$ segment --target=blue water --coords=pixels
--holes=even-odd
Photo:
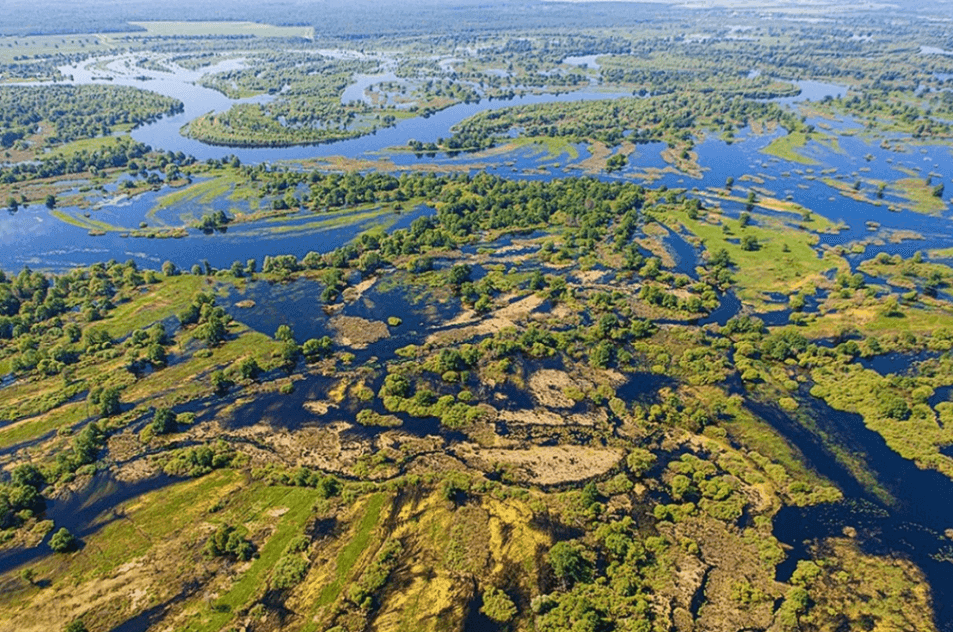
[[[583,175],[577,164],[588,157],[588,150],[578,145],[579,157],[573,160],[567,153],[553,158],[536,146],[494,157],[469,154],[418,156],[404,151],[388,152],[388,148],[405,147],[410,139],[428,142],[451,135],[455,124],[479,112],[529,104],[618,98],[624,94],[588,91],[553,94],[539,94],[456,105],[428,117],[408,119],[364,137],[329,144],[284,148],[244,149],[212,146],[181,136],[180,127],[205,112],[226,110],[238,101],[195,84],[209,70],[168,73],[126,67],[122,55],[109,65],[109,73],[90,69],[92,61],[63,69],[77,83],[102,83],[104,74],[112,75],[112,83],[137,86],[181,99],[186,111],[132,131],[133,138],[159,149],[182,152],[204,159],[236,155],[245,163],[272,162],[326,157],[375,158],[385,155],[400,167],[431,164],[484,169],[501,176],[544,180],[567,175]],[[180,239],[125,238],[114,233],[92,238],[86,230],[61,223],[36,204],[15,215],[0,218],[0,267],[14,270],[24,265],[57,270],[107,259],[134,259],[145,267],[158,267],[166,259],[186,268],[205,258],[218,268],[276,251],[302,256],[311,249],[322,253],[342,244],[366,226],[355,226],[308,235],[300,232],[264,234],[253,226],[231,227],[224,233]],[[953,244],[953,228],[948,211],[940,219],[908,212],[893,213],[886,206],[899,202],[888,193],[881,207],[848,199],[820,181],[802,176],[821,177],[820,170],[768,157],[759,151],[784,130],[757,137],[745,128],[731,145],[711,136],[696,146],[704,173],[698,179],[679,173],[665,173],[654,184],[672,187],[722,188],[728,176],[736,179],[736,192],[744,192],[748,185],[738,179],[745,174],[764,176],[764,187],[781,199],[788,195],[803,206],[833,220],[844,220],[850,227],[835,235],[822,235],[822,244],[837,245],[872,236],[863,222],[878,221],[883,228],[912,230],[923,234],[925,240],[868,248],[869,255],[881,251],[909,256],[914,251]],[[905,153],[892,152],[859,138],[841,137],[839,152],[811,142],[804,151],[849,183],[858,178],[893,180],[907,175],[897,169],[913,169],[925,177],[930,171],[942,174],[936,181],[949,180],[950,154],[948,147],[924,147]],[[93,218],[135,230],[141,220],[151,225],[181,224],[178,207],[144,219],[162,190],[92,212]],[[642,180],[647,169],[662,170],[670,166],[661,158],[664,142],[639,145],[623,171],[599,176],[607,180]],[[843,94],[842,86],[817,82],[798,82],[802,94],[775,101],[788,104]],[[191,213],[196,217],[213,210],[232,210],[240,205],[224,198],[194,206]],[[681,272],[694,273],[688,245],[671,240]],[[213,72],[241,67],[242,60],[229,60],[209,69]],[[724,212],[740,213],[741,204],[721,202]],[[832,125],[845,128],[858,125],[848,120]],[[287,225],[315,220],[304,216]],[[831,121],[811,121],[821,127]]]

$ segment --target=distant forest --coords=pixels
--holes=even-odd
[[[143,30],[128,23],[140,20],[180,20],[185,16],[194,21],[256,21],[279,25],[306,25],[315,27],[317,36],[354,37],[453,31],[479,31],[496,30],[518,24],[525,28],[565,28],[567,21],[579,28],[634,24],[658,17],[671,11],[667,4],[615,2],[588,4],[583,12],[578,4],[537,0],[435,0],[385,1],[367,0],[316,2],[301,0],[266,0],[244,3],[203,3],[192,0],[170,0],[160,3],[132,0],[125,2],[110,0],[63,2],[59,0],[4,0],[0,5],[0,35],[25,35],[134,31]]]

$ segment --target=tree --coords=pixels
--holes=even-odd
[[[167,434],[175,431],[177,426],[176,420],[177,416],[173,411],[168,408],[156,408],[151,426],[154,434]]]
[[[753,190],[749,190],[746,200],[746,210],[751,211],[754,207],[754,205],[757,200],[757,196]]]
[[[56,205],[56,197],[52,194],[48,194],[45,199],[44,203],[47,208],[52,210]]]
[[[102,417],[107,417],[115,415],[121,412],[120,397],[120,389],[117,387],[110,387],[103,390],[99,397],[99,415]]]
[[[152,343],[147,347],[146,354],[146,359],[155,367],[164,367],[167,361],[167,353],[165,347],[158,343]]]
[[[331,350],[333,342],[331,338],[326,335],[319,339],[310,339],[305,342],[301,350],[305,357],[310,361],[331,355]]]
[[[293,370],[301,353],[301,349],[293,340],[284,342],[281,347],[279,353],[281,364],[285,370],[289,372]]]
[[[261,374],[261,368],[254,357],[246,357],[239,363],[238,367],[239,373],[244,380],[254,380]]]
[[[215,308],[209,314],[204,323],[197,327],[193,335],[198,339],[203,341],[210,347],[218,345],[225,340],[227,332],[226,322],[224,312],[221,308]]]
[[[242,531],[230,525],[222,524],[213,534],[206,543],[203,552],[206,557],[225,557],[239,561],[246,561],[251,559],[255,551],[254,544],[245,538]]]
[[[88,629],[84,623],[80,620],[74,620],[68,624],[64,629],[64,632],[88,632]]]
[[[494,621],[500,623],[504,623],[513,619],[517,612],[516,606],[503,590],[494,587],[490,587],[483,593],[483,604],[480,609],[481,612]]]
[[[63,553],[68,552],[76,548],[76,539],[65,527],[61,527],[51,538],[49,542],[49,546],[54,552]]]
[[[225,376],[224,372],[220,370],[216,370],[211,373],[210,378],[215,393],[220,395],[226,393],[232,382]]]
[[[33,585],[36,578],[36,570],[30,567],[21,569],[19,576],[22,580],[29,585]]]
[[[581,581],[585,582],[591,578],[592,566],[586,555],[586,551],[583,545],[575,541],[561,541],[552,546],[548,554],[547,559],[556,577],[562,581],[564,588],[568,589],[571,584]]]
[[[449,272],[448,279],[449,284],[457,288],[465,282],[470,280],[472,270],[470,266],[466,264],[459,264],[452,266]]]
[[[15,467],[11,474],[11,482],[16,486],[27,486],[39,490],[45,485],[46,480],[42,472],[35,465],[28,463],[24,463]]]
[[[755,251],[759,249],[760,245],[756,237],[749,235],[745,235],[747,236],[742,237],[740,244],[742,250],[749,251]]]
[[[282,324],[277,329],[275,336],[275,340],[285,342],[295,342],[293,331],[288,325]]]

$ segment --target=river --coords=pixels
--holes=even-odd
[[[497,157],[438,154],[434,156],[387,152],[392,147],[406,147],[408,140],[428,142],[449,136],[453,125],[479,112],[536,103],[609,99],[627,95],[590,89],[565,93],[534,94],[455,105],[432,115],[403,120],[396,125],[359,138],[319,145],[278,148],[232,148],[209,145],[181,135],[181,128],[191,120],[209,112],[222,112],[237,103],[266,103],[275,96],[263,95],[239,101],[197,84],[205,75],[242,68],[245,62],[238,56],[195,71],[181,67],[162,55],[154,60],[170,71],[145,69],[135,64],[141,53],[90,59],[61,69],[72,83],[120,84],[151,90],[183,101],[184,111],[132,130],[132,137],[157,149],[187,153],[201,160],[237,155],[244,163],[269,163],[338,156],[355,159],[388,157],[401,168],[433,163],[460,168],[484,168],[501,176],[546,179],[584,174],[578,163],[589,155],[584,147],[578,147],[580,158],[573,160],[566,154],[554,157],[529,147]],[[903,201],[888,194],[881,207],[843,197],[821,180],[819,170],[764,155],[761,150],[779,134],[755,135],[744,129],[731,144],[711,136],[696,146],[703,171],[700,179],[672,172],[657,173],[668,166],[661,157],[662,143],[641,144],[627,167],[618,173],[598,176],[607,180],[641,179],[646,170],[655,170],[656,184],[674,187],[721,188],[728,176],[756,175],[779,197],[791,196],[795,201],[833,220],[843,220],[850,228],[835,235],[823,235],[823,243],[835,245],[869,237],[864,221],[877,221],[884,229],[917,231],[924,240],[880,245],[873,250],[910,255],[914,249],[944,247],[953,242],[953,226],[946,212],[941,218],[908,212],[891,212],[887,206]],[[84,228],[63,223],[37,204],[0,218],[0,268],[14,270],[26,265],[39,269],[59,270],[109,259],[133,259],[145,267],[157,268],[167,259],[184,269],[204,258],[216,267],[263,256],[261,232],[239,227],[222,234],[176,239],[125,238],[114,232],[92,238]],[[810,145],[811,156],[844,177],[891,180],[905,172],[939,172],[943,181],[951,178],[948,148],[926,146],[899,154],[857,137],[841,137],[839,150]],[[297,232],[269,235],[267,252],[303,255],[310,251],[325,252],[343,244],[356,228],[307,235]],[[103,203],[93,218],[134,230],[154,205],[159,194],[148,193],[131,200],[121,198]],[[804,80],[799,96],[777,100],[786,103],[844,94],[843,86]],[[364,87],[386,76],[361,75],[344,93],[358,99]],[[725,213],[740,213],[741,205],[722,201]],[[224,200],[207,203],[208,208],[230,209]],[[107,187],[105,198],[116,195],[115,187]]]

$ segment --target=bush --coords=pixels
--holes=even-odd
[[[281,557],[276,563],[273,570],[271,580],[271,587],[274,589],[282,590],[294,587],[302,580],[307,572],[309,564],[307,560],[297,554],[288,554]]]
[[[207,557],[225,557],[239,561],[246,561],[251,559],[254,554],[255,548],[251,542],[244,538],[242,533],[235,527],[228,525],[221,525],[206,543],[202,553]]]
[[[56,533],[54,533],[49,542],[50,547],[54,552],[63,553],[71,551],[75,549],[77,544],[76,539],[65,527],[61,527]]]
[[[494,587],[490,587],[483,593],[483,604],[480,611],[495,622],[502,623],[511,621],[517,612],[516,606],[504,591]]]
[[[585,546],[575,541],[563,541],[555,543],[547,555],[547,560],[557,578],[561,579],[566,586],[576,582],[587,582],[591,579],[592,571],[592,565],[586,555]]]
[[[177,416],[174,412],[167,408],[157,408],[154,414],[154,418],[151,424],[151,428],[154,434],[167,434],[175,431],[177,427]]]

